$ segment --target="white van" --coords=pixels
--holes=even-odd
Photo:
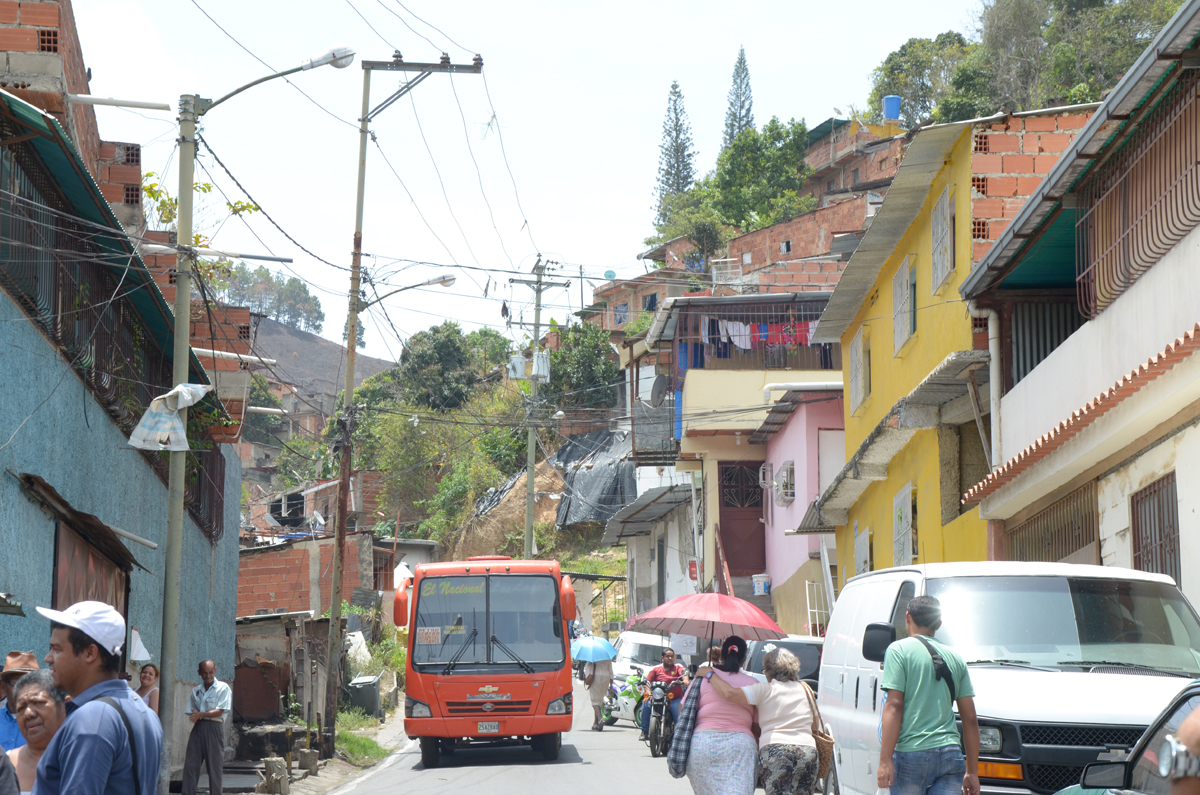
[[[615,680],[623,682],[635,666],[642,669],[644,674],[651,668],[661,663],[662,649],[671,647],[669,638],[654,634],[631,631],[621,632],[614,646],[618,652],[613,662],[613,672]]]
[[[981,791],[998,795],[1048,794],[1078,782],[1083,766],[1092,762],[1121,760],[1154,718],[1200,671],[1200,619],[1169,577],[1113,567],[1047,563],[979,562],[931,564],[882,570],[851,578],[838,596],[825,639],[820,676],[819,702],[826,725],[835,739],[834,769],[825,784],[826,795],[875,795],[880,742],[882,654],[891,631],[904,638],[906,605],[916,595],[933,595],[941,601],[944,621],[936,637],[955,648],[970,667],[981,734]]]

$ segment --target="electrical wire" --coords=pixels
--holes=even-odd
[[[478,162],[470,142],[470,137],[466,119],[454,82],[454,74],[449,72],[449,78],[452,91],[462,122],[465,142],[472,161],[483,200],[488,210],[490,221],[498,239],[502,250],[512,266],[516,267],[504,244],[504,240],[496,224],[494,212],[485,190]]]

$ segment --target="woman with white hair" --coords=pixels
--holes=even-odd
[[[784,648],[776,647],[768,650],[763,659],[763,670],[768,682],[735,688],[717,677],[709,680],[717,694],[735,704],[757,707],[760,730],[758,764],[760,783],[769,795],[811,795],[818,775],[819,758],[812,730],[815,702],[812,692],[799,676],[800,666],[796,656]],[[697,672],[698,676],[706,674],[706,666]]]

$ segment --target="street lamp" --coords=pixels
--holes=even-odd
[[[173,384],[184,384],[189,382],[190,342],[190,310],[191,254],[188,250],[192,243],[193,188],[197,119],[216,106],[247,89],[269,80],[328,64],[341,69],[353,62],[355,51],[344,47],[336,47],[298,67],[266,76],[245,85],[213,102],[194,94],[181,94],[179,106],[180,151],[177,220],[177,241],[176,291],[174,311]],[[168,521],[166,537],[161,650],[161,681],[165,697],[160,704],[163,741],[158,792],[168,793],[175,736],[174,718],[175,706],[174,692],[178,659],[179,608],[182,555],[186,451],[170,452],[168,495]],[[180,411],[181,421],[186,424],[186,408]]]
[[[456,281],[456,276],[449,274],[435,277],[419,283],[399,288],[376,298],[370,301],[359,301],[358,310],[360,312],[385,299],[400,292],[427,286],[434,286],[451,287]]]

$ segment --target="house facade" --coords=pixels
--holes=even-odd
[[[1200,23],[1200,3],[1188,2],[1109,95],[996,244],[960,288],[961,296],[1000,315],[1005,393],[1000,402],[1001,456],[993,473],[962,486],[964,503],[977,507],[992,529],[991,558],[1019,560],[1061,560],[1127,567],[1172,575],[1190,599],[1199,599],[1200,528],[1193,503],[1200,483],[1200,358],[1193,355],[1200,343],[1200,241],[1193,164],[1197,156],[1197,73],[1182,62]]]

